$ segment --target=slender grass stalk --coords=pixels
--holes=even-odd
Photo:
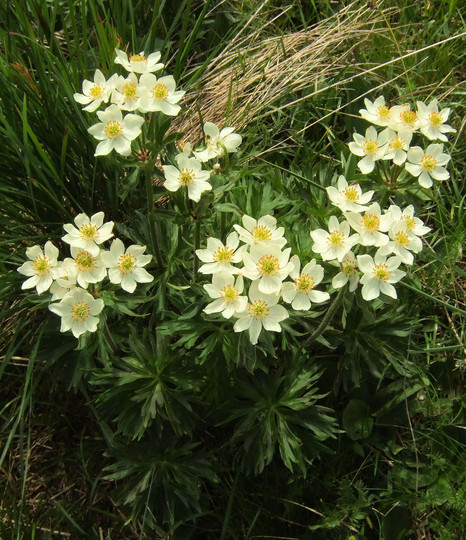
[[[155,226],[153,211],[154,211],[154,200],[152,180],[152,163],[149,163],[144,169],[146,190],[147,202],[147,213],[149,224],[151,239],[153,250],[155,254],[159,268],[164,268],[163,259],[161,253]]]

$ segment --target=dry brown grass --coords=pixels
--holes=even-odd
[[[196,140],[200,137],[199,111],[204,121],[210,121],[220,125],[232,125],[239,129],[276,111],[285,95],[290,104],[294,99],[305,99],[328,85],[330,80],[352,65],[354,48],[373,38],[375,32],[390,34],[385,22],[397,11],[395,7],[380,9],[369,9],[365,3],[358,1],[352,3],[333,16],[305,31],[300,31],[272,37],[267,37],[267,29],[258,27],[254,19],[260,16],[261,9],[268,2],[262,2],[242,30],[211,63],[198,82],[198,89],[189,93],[186,98],[187,114],[177,117],[174,128],[185,133],[187,139]],[[355,71],[361,71],[361,66],[354,66]],[[268,24],[273,25],[273,18]]]

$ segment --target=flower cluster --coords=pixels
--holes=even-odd
[[[277,332],[281,330],[280,323],[290,316],[287,309],[278,302],[282,300],[296,310],[309,310],[312,302],[319,303],[329,300],[329,293],[314,289],[322,281],[324,273],[323,268],[313,259],[301,268],[301,263],[297,255],[290,257],[292,248],[285,248],[284,227],[277,227],[276,219],[268,214],[257,220],[245,214],[242,219],[243,226],[234,225],[235,231],[229,234],[225,243],[215,238],[208,238],[206,249],[197,250],[196,254],[203,263],[198,270],[203,274],[212,274],[212,284],[204,284],[204,288],[213,301],[203,310],[207,313],[220,313],[227,319],[233,317],[237,319],[233,327],[236,332],[248,330],[251,343],[256,344],[262,329]],[[246,292],[244,278],[248,279]]]
[[[320,254],[323,260],[339,267],[340,271],[333,279],[332,286],[337,289],[349,282],[350,293],[356,289],[359,282],[363,285],[361,293],[365,300],[371,300],[378,297],[381,292],[393,298],[398,297],[393,285],[407,274],[398,268],[401,264],[412,265],[414,261],[414,254],[422,250],[422,241],[420,237],[430,230],[420,219],[414,216],[414,207],[410,205],[403,209],[395,205],[391,205],[382,212],[379,204],[371,201],[374,191],[363,192],[358,184],[349,184],[343,176],[339,176],[337,186],[326,187],[330,201],[342,211],[344,218],[341,222],[335,216],[329,217],[328,230],[320,229],[314,230],[310,233],[314,243],[312,248],[314,252]],[[366,252],[372,250],[372,255]]]
[[[100,141],[95,152],[96,156],[109,154],[113,150],[125,157],[131,153],[131,142],[141,134],[141,128],[144,122],[144,117],[131,112],[147,113],[152,112],[160,112],[169,116],[176,116],[181,109],[178,103],[186,92],[176,90],[176,83],[172,75],[157,77],[154,73],[162,69],[165,65],[159,62],[161,52],[155,52],[146,57],[144,51],[130,56],[117,48],[115,62],[120,65],[129,73],[125,76],[113,74],[107,81],[100,70],[95,70],[94,81],[84,80],[82,87],[82,94],[74,93],[74,99],[79,103],[85,105],[84,110],[91,112],[96,111],[102,103],[112,102],[105,110],[96,112],[100,122],[90,127],[88,132]],[[122,111],[131,111],[123,117]]]
[[[78,337],[85,332],[95,332],[99,321],[98,317],[104,306],[103,300],[95,297],[87,291],[90,284],[95,285],[103,281],[107,276],[112,284],[118,284],[127,292],[133,293],[137,283],[147,283],[153,281],[153,277],[143,268],[149,263],[152,257],[144,254],[145,246],[132,245],[126,249],[120,239],[114,239],[108,251],[102,250],[101,245],[113,236],[113,222],[104,222],[104,212],[98,212],[90,218],[85,214],[79,214],[74,220],[74,224],[64,224],[66,234],[61,239],[70,246],[71,257],[58,261],[59,251],[50,241],[46,242],[44,249],[37,245],[26,249],[26,255],[29,260],[18,268],[18,272],[29,277],[22,285],[22,289],[36,288],[37,293],[41,294],[49,290],[52,295],[49,310],[61,316],[61,332],[71,330],[74,336]]]
[[[360,110],[361,116],[371,123],[385,128],[379,134],[373,125],[366,129],[365,136],[357,133],[353,135],[354,141],[349,143],[349,148],[352,153],[362,158],[358,163],[358,167],[364,175],[373,171],[375,164],[378,160],[390,160],[396,165],[403,168],[413,176],[417,178],[420,185],[425,188],[430,188],[435,180],[442,181],[449,178],[449,174],[445,167],[451,157],[443,151],[443,143],[431,143],[424,149],[419,146],[410,146],[414,135],[419,132],[431,141],[439,140],[444,142],[448,141],[446,134],[457,131],[446,123],[450,112],[449,108],[439,110],[438,102],[435,98],[427,105],[418,101],[416,110],[411,110],[409,104],[398,105],[387,107],[384,96],[380,96],[373,102],[367,99],[364,100],[366,108]]]

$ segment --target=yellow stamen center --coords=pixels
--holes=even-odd
[[[424,172],[432,172],[437,166],[437,159],[431,155],[427,154],[422,157],[420,161],[420,165]]]
[[[357,273],[357,268],[354,262],[348,261],[342,261],[341,265],[341,269],[344,274],[349,277]]]
[[[189,170],[185,168],[182,168],[180,172],[178,179],[180,183],[180,185],[184,186],[188,186],[194,183],[195,174],[193,170]]]
[[[380,220],[378,216],[371,214],[365,214],[362,218],[361,223],[363,228],[364,228],[370,232],[374,232],[378,230],[380,226]]]
[[[259,260],[257,264],[257,268],[260,274],[267,276],[272,276],[276,274],[280,269],[279,262],[278,258],[271,255],[263,255]]]
[[[432,112],[428,117],[429,124],[433,127],[436,127],[442,124],[443,122],[443,120],[441,116],[438,112]]]
[[[411,126],[416,122],[417,118],[417,114],[413,111],[410,110],[406,110],[401,112],[400,117],[401,122],[409,126]]]
[[[341,247],[344,245],[345,235],[344,233],[337,230],[333,230],[335,231],[330,232],[330,234],[327,241],[333,247]]]
[[[147,62],[145,55],[135,54],[134,55],[130,55],[129,60],[131,62]]]
[[[379,117],[379,118],[384,120],[389,118],[390,114],[390,109],[386,105],[382,105],[377,108],[377,114]]]
[[[378,142],[371,139],[366,139],[362,147],[362,149],[365,155],[374,155],[378,150],[379,146]]]
[[[239,292],[237,288],[231,285],[226,285],[220,292],[221,295],[224,300],[227,304],[231,304],[235,303],[239,295]]]
[[[398,137],[395,137],[390,140],[389,147],[393,150],[402,150],[404,147],[404,141],[402,138]]]
[[[262,225],[263,226],[256,226],[251,232],[252,237],[257,241],[267,241],[271,239],[272,235],[272,234],[271,230],[267,227]]]
[[[89,95],[95,100],[101,98],[104,91],[104,87],[102,85],[98,84],[95,84],[89,91]]]
[[[157,83],[152,89],[152,96],[156,99],[163,100],[167,98],[169,93],[167,88],[164,84]]]
[[[127,82],[129,83],[124,84],[122,88],[122,95],[123,95],[128,99],[133,99],[137,97],[137,86],[136,84],[132,82]]]
[[[359,200],[359,193],[357,188],[353,186],[351,186],[342,190],[342,192],[348,202],[355,202]]]
[[[97,259],[91,255],[88,251],[83,251],[78,253],[75,258],[75,262],[80,272],[89,272],[95,269],[97,265]]]
[[[390,272],[388,269],[388,265],[384,264],[378,264],[374,266],[373,271],[374,277],[378,279],[380,281],[388,281],[388,280],[390,276]]]
[[[71,308],[71,313],[72,319],[76,322],[83,322],[87,319],[90,314],[89,306],[84,302],[76,302]]]
[[[226,246],[218,248],[213,254],[213,257],[214,261],[221,263],[227,263],[231,262],[235,250],[227,246]]]
[[[268,304],[262,300],[259,299],[248,305],[249,317],[253,317],[257,320],[262,320],[267,317],[269,313]]]
[[[33,270],[35,275],[41,277],[46,275],[49,273],[51,266],[48,257],[42,255],[37,257],[36,258],[33,263]]]
[[[298,293],[308,293],[313,290],[315,286],[315,279],[308,274],[301,274],[294,280]]]
[[[122,135],[123,133],[123,128],[122,124],[115,120],[108,121],[104,129],[105,134],[108,139],[116,139]]]
[[[403,215],[401,218],[401,219],[406,221],[407,225],[408,232],[410,232],[415,229],[416,224],[414,218],[408,215]]]
[[[128,274],[132,272],[136,266],[137,262],[136,257],[130,254],[121,254],[118,259],[117,266],[121,273]]]
[[[408,246],[409,242],[409,237],[407,233],[403,231],[400,231],[395,234],[395,242],[402,247]]]
[[[92,224],[93,223],[88,223],[83,225],[82,225],[79,230],[80,235],[86,240],[95,240],[98,236],[98,228],[97,226]]]

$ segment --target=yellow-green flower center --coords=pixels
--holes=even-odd
[[[87,223],[87,224],[82,225],[79,230],[80,235],[86,240],[95,240],[98,236],[98,227],[95,225],[91,223]]]
[[[342,247],[344,244],[345,239],[345,235],[344,233],[337,230],[335,230],[331,232],[328,238],[328,243],[333,247]]]
[[[213,257],[214,261],[221,263],[227,263],[231,262],[232,258],[233,258],[234,250],[228,246],[224,246],[219,248],[213,253]]]
[[[395,234],[394,239],[395,237],[395,242],[402,247],[408,246],[409,242],[409,236],[406,232],[402,231],[400,231]]]
[[[438,112],[432,112],[428,117],[429,124],[433,127],[436,127],[442,124],[443,122],[443,120],[441,116]]]
[[[257,264],[257,268],[260,274],[264,276],[272,276],[276,274],[280,269],[279,262],[278,258],[271,255],[263,255],[259,260]]]
[[[88,251],[82,251],[76,255],[75,260],[76,265],[81,272],[89,272],[95,269],[97,265],[97,259],[91,255]]]
[[[386,264],[378,264],[374,266],[373,271],[374,277],[380,281],[386,281],[388,280],[390,276],[390,272],[388,269],[388,265]]]
[[[359,193],[357,188],[353,186],[351,186],[342,190],[342,192],[348,202],[355,202],[359,200]]]
[[[121,254],[118,259],[117,266],[121,273],[126,274],[131,273],[136,266],[137,262],[136,257],[130,254]]]
[[[48,257],[42,255],[37,257],[36,258],[33,262],[33,270],[35,275],[41,277],[46,275],[49,273],[51,266]]]
[[[393,150],[402,150],[404,147],[404,141],[402,138],[398,137],[395,137],[390,140],[389,147]]]
[[[256,226],[256,227],[252,229],[251,234],[255,241],[267,241],[271,239],[272,235],[272,234],[271,230],[267,227],[263,225],[261,226]]]
[[[302,273],[294,280],[296,288],[299,293],[308,293],[313,290],[315,286],[315,282],[314,278],[307,274]]]
[[[105,134],[108,139],[116,139],[122,135],[123,133],[123,128],[122,124],[115,120],[108,121],[104,129]]]
[[[147,60],[145,56],[146,55],[135,54],[134,55],[130,55],[129,60],[131,62],[146,62]]]
[[[382,119],[385,120],[389,118],[390,116],[390,109],[386,105],[382,105],[377,108],[377,114],[381,120]]]
[[[90,314],[89,306],[84,302],[76,302],[71,308],[71,313],[72,319],[76,322],[83,322],[87,319]]]
[[[400,119],[402,123],[408,126],[412,126],[415,123],[417,119],[417,115],[414,111],[408,110],[403,110],[400,115]]]
[[[378,150],[379,146],[378,142],[371,139],[366,139],[362,147],[362,149],[365,155],[374,155]]]
[[[94,100],[97,99],[101,98],[104,91],[104,87],[102,85],[98,84],[96,84],[89,90],[89,94]]]
[[[121,94],[122,93],[127,99],[132,99],[136,98],[137,92],[137,86],[136,84],[132,82],[128,82],[123,85]]]
[[[427,154],[422,157],[420,161],[420,165],[423,171],[428,173],[434,171],[437,166],[437,159],[431,155]]]
[[[152,89],[152,96],[156,99],[158,99],[163,100],[167,98],[169,93],[167,88],[164,84],[157,83]]]
[[[401,218],[401,219],[406,221],[408,231],[410,232],[415,229],[416,224],[414,218],[408,215],[403,215]]]
[[[378,230],[380,226],[380,220],[378,216],[371,214],[365,214],[362,218],[361,223],[363,228],[364,228],[370,232],[374,232]]]
[[[341,269],[344,274],[349,277],[357,273],[357,268],[354,262],[350,261],[345,261],[344,259],[341,264]]]
[[[227,285],[219,292],[226,303],[231,304],[235,303],[239,295],[239,292],[237,288],[231,285]]]
[[[257,320],[263,320],[268,316],[269,312],[268,304],[264,301],[259,299],[249,304],[248,307],[249,317],[253,317]]]
[[[187,168],[183,168],[180,172],[178,178],[180,185],[184,186],[188,186],[194,183],[195,174],[193,170],[188,170]]]

